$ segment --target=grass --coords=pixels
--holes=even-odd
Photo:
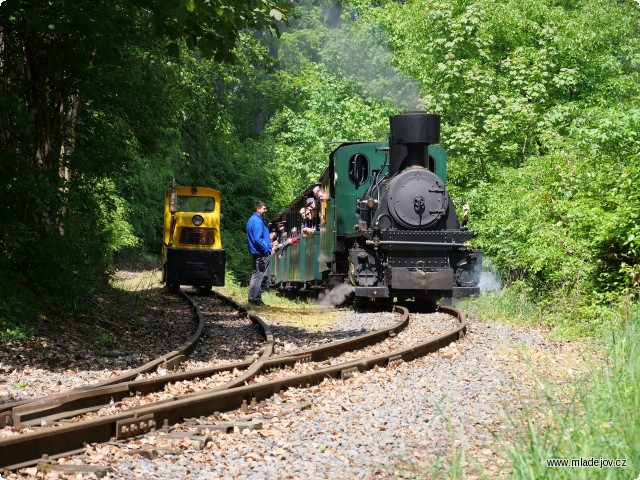
[[[545,323],[545,314],[542,308],[529,300],[527,295],[521,292],[517,288],[507,289],[496,292],[488,292],[477,298],[465,300],[461,302],[462,308],[468,313],[482,318],[488,320],[511,325],[516,325],[537,326]]]
[[[130,292],[144,292],[149,290],[155,286],[159,286],[162,280],[162,274],[160,270],[155,269],[153,270],[146,270],[132,274],[124,278],[112,278],[110,283],[113,287]]]
[[[593,339],[597,341],[609,332],[612,325],[618,325],[622,321],[620,317],[628,302],[624,300],[618,305],[601,305],[588,298],[567,296],[564,300],[554,300],[537,297],[530,287],[526,287],[516,281],[508,288],[495,292],[484,292],[481,297],[461,300],[460,305],[469,314],[494,322],[517,326],[544,326],[549,328],[551,340],[579,340]],[[532,298],[539,298],[539,302],[532,300]]]
[[[511,419],[513,426],[524,434],[510,443],[502,440],[513,467],[513,479],[636,479],[640,473],[640,380],[640,306],[636,305],[629,309],[622,325],[611,333],[608,343],[605,365],[598,368],[593,366],[587,375],[573,383],[570,394],[555,392],[549,388],[544,389],[545,394],[536,405],[517,418]],[[572,467],[562,468],[546,466],[549,459],[610,459],[626,460],[626,467]]]
[[[564,314],[570,321],[558,322],[560,305],[557,312],[530,301],[531,297],[517,287],[487,294],[479,298],[462,302],[461,308],[471,315],[485,320],[517,326],[548,326],[552,331],[552,338],[578,338],[590,345],[587,349],[586,368],[575,378],[559,383],[553,372],[545,369],[532,369],[541,386],[532,400],[523,396],[521,404],[513,407],[525,407],[505,420],[510,426],[509,438],[496,436],[496,443],[501,446],[511,468],[503,472],[511,478],[532,480],[545,479],[640,479],[640,355],[640,304],[629,302],[614,306],[592,308],[585,320],[581,309],[567,310]],[[437,459],[431,468],[415,471],[406,478],[432,478],[436,470],[447,479],[468,478],[470,472],[461,467],[460,454],[452,448],[450,458]],[[595,463],[601,459],[625,461],[627,467],[571,466],[564,468],[547,466],[547,460],[564,459]],[[556,368],[564,371],[571,367],[562,357],[558,357]],[[493,478],[489,473],[476,470],[469,478]],[[581,328],[581,321],[592,323]],[[440,469],[444,465],[449,466],[444,472]]]
[[[214,287],[214,290],[219,292],[231,298],[237,302],[243,304],[247,304],[248,294],[248,287],[243,287],[235,278],[233,274],[227,270],[225,277],[225,287]],[[263,294],[265,299],[268,298],[266,290]]]
[[[115,338],[114,338],[112,333],[104,331],[101,331],[98,333],[99,341],[105,344],[114,344],[115,342]]]
[[[314,331],[321,331],[334,321],[339,316],[343,314],[338,309],[319,306],[313,298],[301,299],[295,299],[287,298],[279,294],[274,290],[267,289],[262,291],[262,299],[266,304],[265,308],[252,306],[265,320],[272,316],[280,322]],[[227,272],[224,287],[214,287],[214,289],[240,303],[246,306],[248,295],[248,288],[240,285],[235,279],[231,273]]]
[[[0,338],[8,340],[20,340],[28,338],[31,334],[28,326],[23,326],[19,326],[9,327],[5,328],[4,332],[0,332]]]
[[[300,299],[288,299],[278,294],[273,290],[265,289],[262,293],[263,301],[269,306],[287,308],[313,308],[314,304],[313,300],[309,299],[304,300]],[[225,295],[242,304],[246,304],[248,296],[248,287],[241,286],[235,279],[232,273],[227,272],[225,278],[225,287],[215,287],[216,290]]]

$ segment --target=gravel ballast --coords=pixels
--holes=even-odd
[[[470,319],[467,337],[434,354],[409,362],[358,374],[344,381],[330,379],[308,389],[293,389],[283,392],[248,410],[222,413],[190,421],[125,442],[87,446],[85,453],[63,459],[58,463],[78,466],[71,477],[55,464],[50,471],[35,467],[3,475],[4,479],[34,478],[83,478],[161,479],[190,478],[340,479],[357,478],[439,478],[442,471],[453,466],[465,466],[467,477],[508,478],[509,469],[493,435],[510,436],[507,414],[516,414],[539,397],[540,377],[555,384],[570,381],[582,369],[577,344],[550,342],[542,330],[502,325]],[[344,310],[327,329],[332,341],[397,323],[397,316],[383,312],[369,314]],[[302,328],[294,331],[274,320],[278,313],[267,308],[259,313],[274,329],[280,353],[321,343],[321,336],[316,329],[306,339]],[[453,327],[441,314],[411,314],[411,324],[424,324],[434,330]],[[207,357],[228,360],[229,344],[219,342],[226,350],[217,355],[207,347]],[[243,355],[255,350],[261,341],[252,337],[249,343],[238,348]],[[222,422],[231,422],[230,433],[221,432],[216,427]],[[46,383],[46,368],[35,372]],[[195,363],[200,367],[208,360],[201,355]],[[220,323],[219,328],[232,328],[226,323]],[[65,380],[55,376],[56,383]]]

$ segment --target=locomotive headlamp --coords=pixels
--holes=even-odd
[[[204,220],[204,218],[200,215],[194,215],[192,218],[192,222],[195,226],[199,226],[203,224]]]
[[[370,198],[367,199],[367,207],[371,209],[372,208],[377,205],[378,201],[370,197]]]

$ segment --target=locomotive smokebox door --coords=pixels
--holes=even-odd
[[[448,206],[444,184],[436,175],[426,169],[413,169],[403,171],[389,182],[388,195],[388,205],[389,211],[396,222],[407,228],[425,228],[434,224],[444,216]]]
[[[431,144],[437,144],[440,139],[440,116],[421,112],[412,112],[389,117],[391,130],[390,147],[390,160],[389,171],[390,177],[407,167],[414,166],[427,167],[426,156],[426,147]]]

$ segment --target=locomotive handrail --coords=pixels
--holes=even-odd
[[[366,245],[376,246],[385,245],[397,245],[420,246],[445,247],[463,247],[466,245],[464,243],[454,242],[432,242],[424,241],[426,242],[414,241],[390,240],[367,240]]]

